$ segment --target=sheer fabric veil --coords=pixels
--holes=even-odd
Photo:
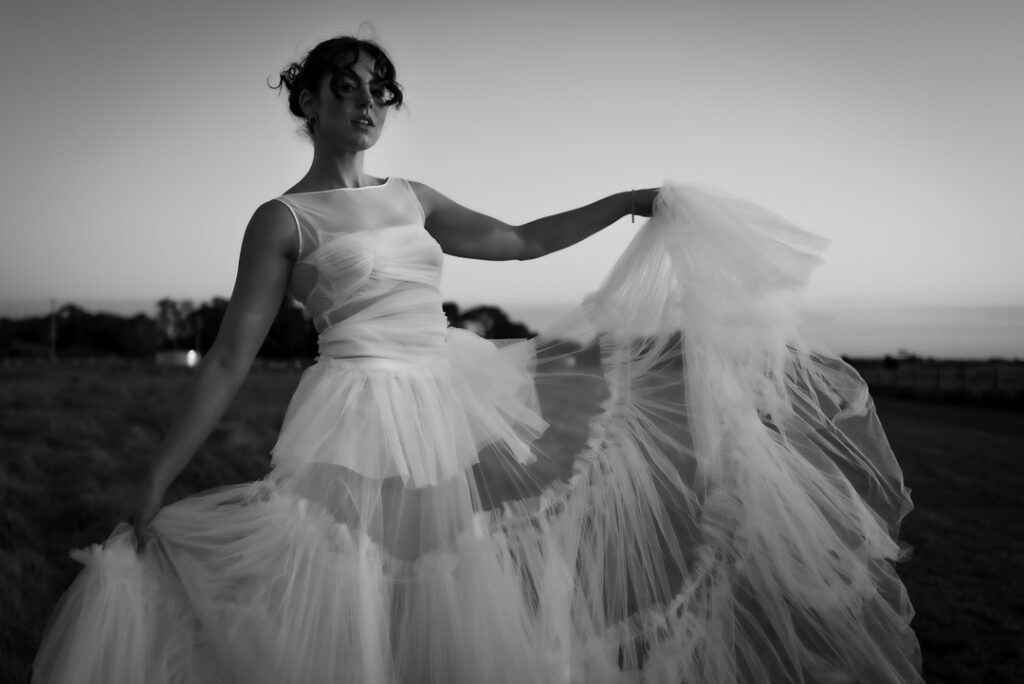
[[[665,183],[653,211],[599,287],[557,325],[532,340],[489,341],[445,325],[435,289],[441,253],[423,229],[409,189],[394,182],[358,195],[302,199],[309,211],[339,201],[396,211],[400,218],[378,229],[337,237],[310,251],[309,263],[323,276],[325,307],[361,291],[368,305],[355,314],[323,321],[321,359],[304,374],[289,409],[265,479],[203,493],[166,506],[152,523],[145,554],[136,555],[130,527],[122,526],[104,543],[74,553],[86,567],[57,607],[37,659],[33,682],[481,682],[698,682],[706,684],[805,682],[920,683],[921,652],[910,624],[915,613],[893,564],[911,556],[898,531],[913,504],[864,382],[842,359],[804,342],[795,299],[821,260],[827,241],[746,200],[701,185]]]

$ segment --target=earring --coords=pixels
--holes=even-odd
[[[311,127],[315,127],[317,122],[317,120],[316,116],[310,116],[308,120],[309,124]]]

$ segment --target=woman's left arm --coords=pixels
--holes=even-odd
[[[603,229],[632,212],[639,216],[650,217],[657,189],[638,189],[614,194],[582,207],[542,218],[517,226],[508,224],[490,216],[468,209],[422,183],[411,182],[426,215],[426,227],[445,253],[455,256],[486,260],[524,260],[537,258],[572,245]]]

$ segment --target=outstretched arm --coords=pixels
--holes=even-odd
[[[241,249],[236,280],[229,304],[215,342],[191,380],[169,429],[152,462],[140,501],[134,505],[133,523],[140,534],[159,507],[166,489],[187,464],[218,422],[243,381],[283,301],[297,246],[293,218],[287,208],[278,202],[270,201],[258,207],[247,227]]]
[[[451,255],[484,260],[524,260],[537,258],[572,245],[603,229],[633,211],[640,216],[650,216],[657,189],[635,190],[635,200],[630,191],[614,194],[582,207],[542,218],[517,226],[508,224],[490,216],[468,209],[422,183],[411,182],[426,215],[426,228],[441,246],[444,252]]]

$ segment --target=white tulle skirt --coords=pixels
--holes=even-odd
[[[544,338],[497,345],[451,330],[444,355],[427,363],[324,358],[306,372],[288,411],[270,474],[261,481],[205,492],[167,506],[153,520],[144,552],[137,555],[131,529],[123,524],[102,544],[72,553],[85,566],[53,614],[35,663],[34,682],[268,683],[651,682],[920,682],[921,655],[911,624],[913,609],[892,564],[910,555],[897,532],[912,502],[862,379],[839,358],[806,348],[797,332],[793,296],[819,262],[825,241],[752,204],[708,188],[666,184],[650,219],[596,292]]]

